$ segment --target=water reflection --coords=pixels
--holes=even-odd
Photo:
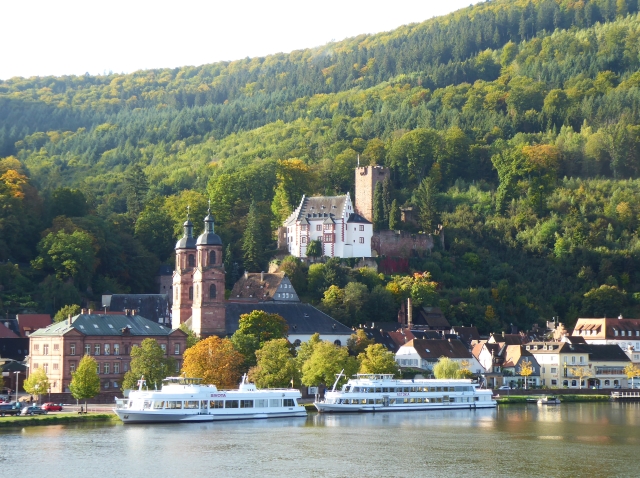
[[[639,443],[640,404],[587,404],[551,406],[523,405],[501,407],[496,410],[385,413],[342,415],[311,414],[307,418],[198,424],[115,426],[66,426],[36,427],[0,432],[0,468],[3,476],[85,477],[90,475],[135,477],[153,473],[160,476],[281,476],[286,473],[305,476],[482,476],[499,474],[509,476],[637,476],[640,468]]]

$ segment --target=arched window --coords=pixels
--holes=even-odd
[[[335,345],[337,346],[341,346],[341,341],[338,339],[337,338],[334,342]]]
[[[189,287],[189,300],[193,300],[193,287],[191,287],[193,286]]]
[[[216,263],[216,252],[212,250],[212,251],[209,252],[209,265],[215,265]]]
[[[209,290],[209,298],[211,299],[215,299],[216,297],[217,289],[216,291],[216,286],[215,284],[211,284]]]
[[[296,347],[297,347],[301,346],[301,342],[300,339],[296,339],[296,340],[293,345]]]
[[[188,267],[195,267],[195,257],[193,254],[189,254],[188,257]]]

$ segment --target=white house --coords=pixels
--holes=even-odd
[[[415,368],[425,370],[432,370],[434,365],[437,363],[440,357],[447,357],[476,374],[484,372],[484,370],[478,361],[469,351],[462,342],[456,339],[413,339],[400,347],[396,353],[396,362],[402,367]]]
[[[325,196],[311,197],[303,196],[300,204],[284,223],[286,230],[286,240],[289,253],[296,257],[306,257],[306,250],[310,242],[320,239],[323,245],[323,255],[330,257],[348,258],[355,257],[371,257],[371,241],[373,234],[373,226],[371,222],[355,212],[349,193],[341,196]]]

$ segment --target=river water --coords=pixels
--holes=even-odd
[[[388,477],[501,476],[583,477],[640,476],[640,403],[585,403],[554,406],[520,405],[502,406],[495,410],[423,412],[407,412],[343,415],[309,414],[308,418],[193,424],[46,426],[0,431],[0,477],[99,477],[282,476],[349,477],[380,476]]]

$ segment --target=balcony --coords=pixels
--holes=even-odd
[[[622,367],[614,367],[602,366],[600,367],[595,367],[595,375],[597,376],[602,375],[606,375],[610,376],[614,375],[619,376],[625,376],[624,368]]]

